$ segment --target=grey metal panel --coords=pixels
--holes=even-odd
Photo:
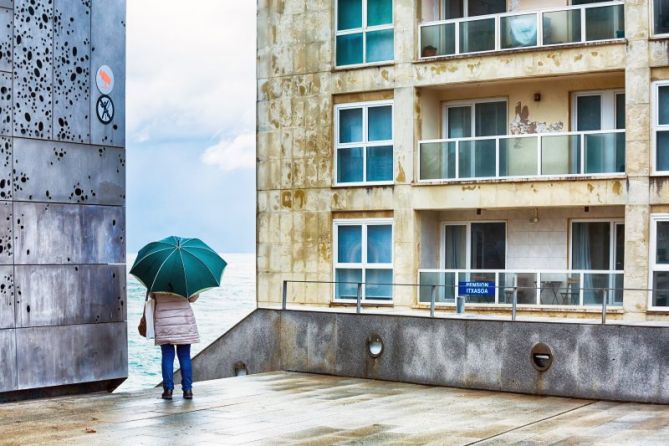
[[[125,258],[125,216],[123,207],[69,205],[18,202],[14,203],[15,244],[15,264],[84,264],[107,263],[123,263]]]
[[[13,0],[0,0],[0,7],[7,8],[13,8]]]
[[[110,2],[106,0],[92,0],[92,13],[91,84],[91,140],[93,144],[120,146],[125,146],[125,75],[126,65],[125,52],[126,0],[117,0]],[[100,122],[96,113],[96,107],[97,101],[101,94],[97,89],[95,78],[98,68],[103,65],[108,65],[114,73],[115,83],[114,89],[109,95],[113,102],[115,111],[113,121],[106,125]]]
[[[13,131],[12,125],[13,119],[12,105],[13,101],[12,94],[12,75],[9,73],[0,72],[0,135],[4,135],[11,136]]]
[[[12,58],[13,22],[13,11],[10,9],[0,9],[0,71],[12,72]],[[2,2],[0,2],[0,6],[2,6]]]
[[[4,202],[0,201],[0,265],[8,265],[13,263],[14,256],[13,225],[12,219],[13,215],[13,204],[10,202]]]
[[[125,321],[126,315],[125,265],[103,265],[43,266],[17,266],[15,271],[17,298],[17,308],[16,323],[17,327],[28,327],[113,322]]]
[[[13,147],[13,138],[6,136],[0,136],[0,200],[8,200],[12,198],[12,181],[13,173],[12,171],[13,167],[12,163]]]
[[[14,11],[14,110],[14,134],[18,136],[26,136],[47,139],[51,139],[52,123],[53,46],[53,4],[52,0],[36,2],[29,0],[16,0]]]
[[[0,375],[0,392],[5,391],[10,391],[16,389],[17,383],[16,356],[16,345],[15,330],[0,330],[0,363],[2,367]]]
[[[90,204],[123,205],[125,198],[125,151],[121,148],[109,148],[49,141],[15,138],[14,143],[15,187],[15,199],[61,203],[83,203]]]
[[[54,87],[53,96],[54,106],[53,139],[86,143],[90,142],[90,29],[90,0],[54,0]]]
[[[15,302],[14,291],[13,266],[0,266],[0,329],[15,328]]]
[[[116,323],[47,327],[22,328],[16,330],[16,342],[18,365],[18,390],[96,381],[127,377],[127,327],[125,321]]]

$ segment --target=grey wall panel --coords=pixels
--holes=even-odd
[[[77,265],[75,266],[17,266],[15,271],[17,299],[16,323],[18,327],[27,327],[80,324],[124,321],[126,313],[125,265]]]
[[[25,389],[88,382],[127,377],[127,328],[125,322],[115,323],[50,327],[23,328],[16,330],[16,346],[18,353],[18,389]]]
[[[16,347],[15,330],[0,330],[0,364],[2,364],[2,371],[0,374],[0,392],[4,391],[8,391],[16,389],[17,383],[16,356]]]
[[[50,139],[52,130],[52,91],[53,69],[53,0],[46,0],[37,2],[29,0],[16,0],[14,11],[14,81],[13,85],[14,101],[14,135]]]
[[[123,205],[125,197],[125,151],[121,148],[111,148],[56,142],[14,138],[15,199],[62,203],[102,204],[109,205]]]
[[[15,302],[14,291],[13,266],[0,266],[0,329],[15,328]]]
[[[0,9],[0,71],[12,72],[12,57],[13,59],[12,51],[13,29],[13,11],[10,9]],[[2,6],[1,1],[0,6]]]
[[[92,0],[92,20],[91,77],[91,136],[93,144],[124,146],[125,140],[125,34],[126,0],[117,0],[110,2],[106,0]],[[114,103],[114,117],[112,122],[106,125],[99,121],[96,112],[97,101],[101,94],[96,85],[95,78],[98,68],[104,65],[110,66],[114,74],[115,85],[113,90],[109,95]]]
[[[13,167],[12,163],[13,147],[13,138],[4,136],[0,136],[0,201],[4,200],[8,200],[12,198],[12,192],[13,188],[12,185],[13,173],[12,171]]]
[[[59,140],[86,143],[90,142],[90,55],[91,33],[90,0],[54,0],[54,86],[53,99],[54,103],[53,138]]]
[[[12,75],[9,73],[0,72],[0,135],[4,135],[11,136],[13,132],[12,124],[13,120],[12,104],[13,100],[12,95]]]
[[[0,0],[0,7],[7,8],[13,8],[13,0]]]
[[[125,209],[121,207],[69,205],[18,202],[14,203],[15,238],[15,264],[75,264],[120,263],[125,262],[125,220]]]
[[[8,265],[13,263],[14,256],[13,223],[13,203],[0,201],[0,265]]]
[[[285,370],[301,371],[314,373],[335,374],[337,348],[337,341],[336,320],[328,315],[315,314],[309,319],[300,318],[291,313],[284,313],[281,320],[282,332],[286,335],[281,337],[281,354],[285,361]]]

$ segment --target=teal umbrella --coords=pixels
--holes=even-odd
[[[150,243],[140,250],[130,272],[134,276],[147,288],[147,292],[155,292],[168,293],[188,297],[202,292],[206,290],[220,286],[222,275],[227,263],[212,249],[198,238],[183,238],[172,236],[159,241]]]

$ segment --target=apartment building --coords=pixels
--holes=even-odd
[[[556,317],[593,318],[606,301],[610,318],[637,320],[669,320],[669,125],[669,0],[604,1],[568,0],[258,0],[257,198],[258,305],[265,308],[279,304],[284,280],[289,303],[328,307],[354,305],[359,293],[364,305],[404,311],[427,311],[434,299],[438,310],[453,311],[456,295],[467,295],[467,312],[507,315],[515,299],[521,314]]]

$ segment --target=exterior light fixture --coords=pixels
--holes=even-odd
[[[531,350],[530,355],[531,362],[533,366],[536,370],[540,372],[544,372],[548,370],[552,365],[553,361],[553,355],[552,351],[549,346],[543,343],[538,343],[533,346]]]
[[[244,362],[239,361],[234,364],[234,376],[237,377],[244,376],[248,375],[248,371],[246,366]]]
[[[540,102],[541,100],[541,93],[535,93],[534,96],[534,101],[536,102]]]
[[[380,336],[376,334],[372,334],[374,335],[369,336],[367,340],[367,346],[368,354],[373,358],[377,358],[381,356],[383,352],[384,346],[383,342]]]
[[[481,215],[482,213],[482,209],[478,208],[477,207],[476,214],[477,215]]]

